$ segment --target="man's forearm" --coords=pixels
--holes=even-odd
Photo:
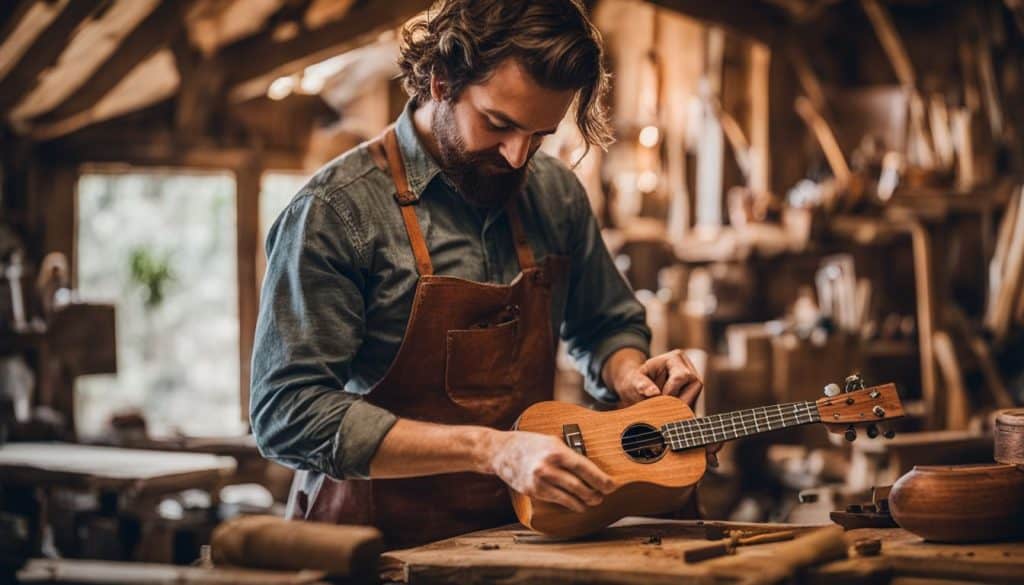
[[[370,464],[370,477],[375,478],[388,478],[409,477],[457,472],[493,473],[490,467],[491,455],[497,442],[504,433],[487,427],[462,425],[445,425],[421,422],[408,419],[399,419],[385,436]]]

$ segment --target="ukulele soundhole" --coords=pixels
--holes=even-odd
[[[664,438],[659,430],[648,424],[639,423],[629,426],[623,433],[621,439],[621,446],[629,458],[638,463],[652,463],[663,457],[666,451],[666,447]]]

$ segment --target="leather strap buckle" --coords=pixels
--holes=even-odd
[[[396,192],[394,197],[398,204],[404,206],[408,205],[412,205],[418,203],[418,197],[411,191]]]

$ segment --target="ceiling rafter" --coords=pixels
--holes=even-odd
[[[769,45],[775,44],[781,40],[785,31],[789,29],[791,22],[785,10],[775,5],[747,0],[647,0],[653,4],[672,10],[697,19],[721,26]]]
[[[20,23],[23,18],[37,0],[17,0],[14,5],[10,10],[0,11],[0,39],[7,39],[9,36]]]
[[[38,36],[23,56],[0,82],[0,112],[7,112],[37,85],[40,73],[55,63],[74,34],[82,24],[95,15],[106,3],[100,0],[76,0],[68,3],[48,28]]]
[[[373,0],[352,8],[345,17],[316,29],[307,30],[285,42],[274,42],[272,29],[233,44],[225,48],[219,55],[228,78],[226,83],[236,101],[262,95],[271,80],[278,76],[291,74],[317,62],[371,42],[381,32],[394,28],[431,6],[431,0],[400,0],[386,1]]]
[[[48,113],[33,120],[33,125],[50,125],[85,112],[93,108],[130,73],[159,50],[169,46],[172,40],[184,30],[184,16],[190,2],[174,0],[163,0],[127,35],[109,58],[97,68],[83,84],[62,103]]]

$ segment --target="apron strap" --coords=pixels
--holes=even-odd
[[[535,258],[526,236],[521,217],[519,213],[517,202],[519,197],[511,197],[506,205],[506,212],[511,228],[517,256],[520,266],[520,270],[527,270],[536,266]]]
[[[395,199],[399,205],[419,274],[423,276],[433,274],[433,268],[426,242],[421,230],[414,206],[418,203],[418,198],[409,188],[408,182],[397,141],[397,135],[392,125],[380,136],[367,145],[378,166],[389,170],[396,188]],[[535,257],[527,239],[517,204],[517,197],[512,197],[506,205],[506,212],[511,228],[516,253],[521,271],[536,267]]]
[[[399,205],[417,267],[420,276],[433,275],[433,268],[428,249],[415,212],[415,206],[418,202],[418,198],[409,188],[408,182],[397,141],[397,137],[393,125],[386,130],[382,136],[375,139],[369,144],[370,153],[377,160],[378,164],[384,159],[394,182],[396,190],[395,199]]]

